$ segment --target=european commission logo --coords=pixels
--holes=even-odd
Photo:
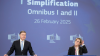
[[[16,36],[15,34],[16,33],[12,34],[8,34],[8,40],[11,40],[11,44],[12,43],[16,40],[20,39],[19,32]]]
[[[53,35],[55,34],[50,34],[52,35],[47,35],[47,40],[50,40],[49,44],[50,43],[57,43],[53,40],[60,40],[60,36],[57,35],[59,34]]]
[[[79,35],[78,37],[76,33],[75,35],[70,35],[70,41],[73,41],[74,44],[76,38],[81,38],[83,41],[83,37],[79,34]]]

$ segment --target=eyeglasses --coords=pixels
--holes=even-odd
[[[27,36],[23,34],[22,34],[22,36]]]
[[[80,42],[76,40],[76,42],[80,43]]]

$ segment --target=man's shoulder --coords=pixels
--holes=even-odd
[[[20,40],[16,40],[13,42],[18,42]]]
[[[20,40],[17,40],[13,41],[13,44],[20,42],[18,41]]]
[[[19,42],[19,40],[15,40],[13,43]]]
[[[30,43],[29,41],[25,40],[25,42]]]

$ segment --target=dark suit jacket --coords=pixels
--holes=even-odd
[[[79,47],[79,54],[82,55],[84,54],[82,53],[87,53],[88,52],[86,46],[85,45],[81,47]],[[73,46],[71,47],[69,47],[68,54],[69,55],[75,55],[75,47]]]
[[[20,43],[20,39],[15,41],[14,41],[10,49],[7,53],[7,55],[11,55],[15,49],[15,55],[27,55],[27,51],[29,50],[30,55],[34,55],[35,54],[33,50],[32,49],[31,43],[29,41],[25,40],[24,45],[23,51],[21,51]]]

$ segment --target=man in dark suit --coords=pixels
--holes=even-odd
[[[27,55],[27,51],[29,50],[30,55],[35,56],[37,56],[32,49],[31,43],[29,41],[25,40],[26,38],[26,32],[25,31],[21,31],[20,34],[20,39],[13,42],[13,43],[10,49],[7,53],[8,54],[3,55],[6,56],[11,55],[15,49],[15,55]]]
[[[69,47],[68,54],[69,55],[83,55],[83,53],[87,53],[88,52],[83,40],[80,38],[76,38],[75,43],[75,45],[71,47]],[[82,44],[82,48],[81,46]]]

